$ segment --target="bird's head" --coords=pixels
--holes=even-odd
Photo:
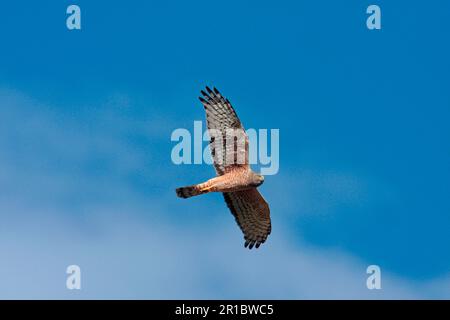
[[[253,181],[252,181],[253,183],[252,184],[256,187],[261,186],[259,185],[263,184],[264,180],[264,176],[259,174],[254,174],[253,177]]]

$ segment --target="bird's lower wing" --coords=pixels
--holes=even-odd
[[[223,193],[225,201],[235,218],[237,223],[244,234],[245,243],[245,247],[253,248],[254,245],[257,249],[267,238],[271,231],[270,209],[267,203],[256,188],[251,188],[246,190],[234,192]]]

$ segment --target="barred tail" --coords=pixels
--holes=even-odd
[[[192,186],[189,186],[177,188],[176,191],[178,197],[183,198],[188,198],[194,196],[199,195],[203,193],[199,187],[195,185]]]

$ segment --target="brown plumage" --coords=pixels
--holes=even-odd
[[[208,129],[210,137],[210,148],[217,176],[203,183],[176,189],[177,195],[182,198],[187,198],[211,192],[222,192],[226,203],[235,218],[237,223],[244,234],[245,246],[251,249],[255,246],[257,248],[266,240],[271,231],[270,209],[267,203],[257,189],[264,181],[264,177],[252,171],[248,161],[248,138],[242,125],[236,113],[228,99],[224,98],[216,88],[212,90],[208,86],[205,91],[201,91],[203,97],[199,98],[205,109]]]

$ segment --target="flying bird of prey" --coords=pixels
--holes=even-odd
[[[205,91],[201,91],[203,97],[199,98],[205,109],[208,131],[210,138],[210,149],[217,176],[203,183],[175,189],[178,197],[187,198],[211,192],[221,192],[228,207],[234,216],[237,223],[244,234],[245,246],[251,249],[255,246],[257,248],[265,242],[271,231],[270,209],[267,203],[257,189],[264,181],[264,177],[252,171],[249,165],[249,157],[248,138],[242,125],[236,113],[228,99],[224,98],[216,88],[212,90],[208,86]]]

